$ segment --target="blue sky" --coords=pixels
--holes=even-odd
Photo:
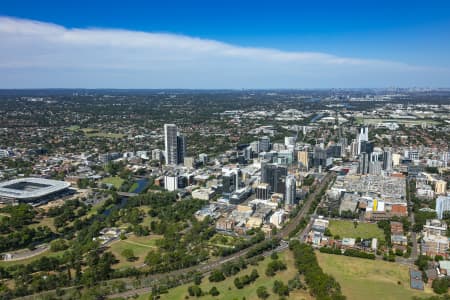
[[[4,42],[0,44],[0,88],[33,87],[107,87],[130,88],[282,88],[420,86],[450,87],[450,1],[181,1],[37,1],[3,0],[0,9],[0,37]]]

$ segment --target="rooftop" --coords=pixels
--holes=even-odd
[[[42,197],[53,193],[61,191],[69,187],[71,185],[64,181],[53,180],[40,178],[28,178],[23,178],[7,181],[0,183],[0,197],[20,199],[18,200],[24,200]]]

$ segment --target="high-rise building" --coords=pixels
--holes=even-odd
[[[357,157],[359,154],[359,143],[357,139],[354,139],[351,144],[350,147],[351,156],[353,157]]]
[[[362,152],[367,152],[362,149],[362,142],[367,142],[369,141],[368,128],[369,127],[361,127],[359,133],[357,136],[357,140],[358,146],[357,155],[358,155]]]
[[[185,136],[182,135],[178,135],[177,138],[177,164],[181,164],[184,163],[184,158],[186,154],[186,140]]]
[[[251,142],[250,145],[251,148],[253,153],[259,153],[260,151],[260,145],[259,141],[253,141],[255,142]]]
[[[446,194],[447,190],[447,182],[443,180],[437,180],[435,184],[435,193],[439,195],[443,195]]]
[[[178,176],[176,175],[169,175],[164,177],[164,186],[166,190],[170,191],[174,191],[178,189]]]
[[[285,180],[286,181],[285,186],[285,205],[293,205],[295,204],[296,194],[296,180],[294,176],[292,175],[288,175]]]
[[[336,145],[332,145],[327,148],[327,157],[340,158],[342,157],[342,145],[338,144],[334,144]]]
[[[161,161],[162,160],[164,155],[163,156],[163,151],[159,149],[156,149],[152,150],[152,160],[159,161]]]
[[[259,147],[260,152],[266,152],[270,150],[270,138],[268,136],[264,136],[259,139]]]
[[[285,188],[285,184],[284,182],[287,175],[287,167],[275,164],[264,164],[262,167],[261,181],[264,183],[268,183],[270,187],[272,192],[276,193],[280,193],[284,194]]]
[[[322,167],[324,170],[327,166],[327,151],[324,149],[320,147],[315,147],[314,150],[313,159],[313,163],[315,168]]]
[[[439,219],[442,219],[444,214],[444,212],[449,211],[450,211],[450,196],[439,196],[436,200],[436,212]]]
[[[382,166],[380,161],[371,161],[370,163],[369,161],[368,173],[372,175],[380,175],[382,170]]]
[[[186,150],[186,141],[185,137],[179,134],[176,124],[165,124],[164,127],[165,154],[165,160],[167,165],[174,165],[178,164],[183,163]]]
[[[309,158],[308,151],[299,151],[297,155],[298,159],[298,161],[301,165],[302,167],[306,168],[306,171],[308,171],[309,165]]]
[[[252,148],[253,147],[250,146],[246,147],[243,151],[244,158],[248,161],[252,159],[253,155],[252,154],[253,150],[252,152]]]
[[[392,152],[390,148],[385,148],[383,152],[383,170],[388,171],[386,172],[390,172],[392,171],[393,161],[392,156]]]
[[[223,192],[227,194],[235,191],[239,189],[240,187],[239,175],[239,171],[238,169],[234,169],[229,171],[222,175],[222,180]]]
[[[165,149],[165,160],[167,165],[176,165],[178,162],[177,142],[177,138],[178,130],[176,125],[174,124],[165,124],[164,127]]]
[[[261,183],[256,187],[255,191],[257,200],[258,199],[265,200],[268,200],[270,197],[270,188],[269,184],[265,183]]]
[[[290,137],[286,137],[285,136],[284,141],[285,146],[295,146],[296,140],[296,138],[294,137],[288,136]]]
[[[392,158],[393,166],[397,166],[400,165],[401,155],[397,153],[393,153],[392,156]]]
[[[370,155],[373,152],[374,148],[373,143],[368,141],[361,141],[359,144],[360,153],[364,152]]]
[[[363,175],[368,173],[369,165],[369,156],[367,153],[363,152],[361,154],[360,152],[359,160],[358,173]]]

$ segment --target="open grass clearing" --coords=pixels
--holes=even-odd
[[[66,129],[70,131],[77,131],[81,128],[80,127],[79,125],[73,125],[66,128]]]
[[[50,228],[53,232],[56,232],[56,229],[54,225],[54,218],[48,217],[43,217],[43,218],[36,220],[39,222],[34,223],[29,225],[30,228],[44,227],[46,226]]]
[[[83,133],[88,137],[93,137],[112,138],[116,139],[121,138],[122,138],[126,135],[119,133],[109,133],[103,132],[99,130],[91,128],[85,128],[81,130],[83,131]]]
[[[109,251],[114,254],[119,261],[120,262],[113,267],[118,269],[126,267],[137,267],[142,265],[148,252],[153,249],[156,249],[156,241],[162,237],[155,235],[149,236],[139,237],[132,235],[127,238],[127,239],[114,242],[110,245]],[[132,249],[137,260],[132,261],[128,261],[122,256],[122,252],[126,249]]]
[[[106,177],[101,180],[102,183],[107,184],[112,184],[116,189],[120,189],[125,180],[117,176],[114,176],[110,177]]]
[[[414,296],[426,297],[431,295],[432,291],[428,288],[424,292],[411,289],[409,279],[409,266],[377,260],[370,260],[331,254],[327,254],[316,251],[319,264],[325,273],[332,275],[340,284],[344,295],[350,300],[358,300],[362,299],[369,300],[377,300],[381,299],[386,300],[411,299]]]
[[[357,238],[359,237],[363,239],[366,238],[377,238],[380,242],[385,240],[384,232],[380,229],[376,223],[368,223],[358,222],[355,228],[354,221],[340,220],[330,220],[329,227],[328,227],[332,235],[339,235],[340,238]]]

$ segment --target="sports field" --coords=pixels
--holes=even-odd
[[[358,222],[356,228],[353,221],[341,220],[330,220],[329,227],[328,227],[332,235],[337,235],[341,238],[347,237],[348,238],[357,238],[359,237],[363,239],[366,238],[376,238],[381,241],[385,241],[384,233],[378,226],[377,224],[373,223],[366,223]]]
[[[316,251],[317,258],[323,271],[333,276],[340,284],[344,295],[350,300],[377,300],[381,299],[386,300],[411,299],[414,295],[424,297],[432,295],[432,291],[428,289],[424,292],[411,289],[409,282],[409,267],[405,265],[377,260],[376,261],[331,254],[326,254]]]

